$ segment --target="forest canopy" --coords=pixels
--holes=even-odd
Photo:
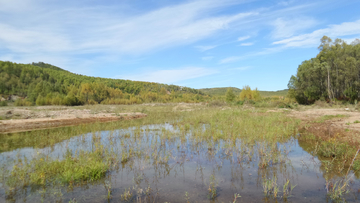
[[[29,64],[20,64],[0,61],[0,95],[6,96],[9,95],[16,95],[26,99],[17,101],[17,105],[71,105],[94,104],[100,103],[105,104],[131,104],[147,102],[195,102],[204,101],[208,96],[198,90],[186,87],[156,83],[135,81],[84,76],[72,73],[55,66],[41,62]]]
[[[359,99],[360,89],[360,40],[358,39],[349,44],[340,39],[333,40],[325,35],[321,40],[320,46],[318,48],[320,51],[316,57],[302,62],[297,69],[297,74],[292,76],[288,84],[289,92],[289,96],[295,98],[299,104],[311,104],[317,100],[325,100],[329,102],[336,100],[344,100],[352,102]]]

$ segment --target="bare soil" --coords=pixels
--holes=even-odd
[[[309,108],[311,109],[299,110],[288,110],[288,116],[297,118],[303,121],[301,127],[300,132],[310,133],[325,140],[334,139],[341,141],[345,141],[351,144],[356,145],[360,144],[360,122],[360,112],[354,109],[346,108],[328,108],[324,109],[320,108]],[[329,116],[331,115],[336,117],[324,119],[324,116]],[[268,112],[281,111],[279,110],[269,110]]]
[[[77,125],[85,123],[102,122],[106,122],[120,120],[126,120],[146,117],[148,115],[141,113],[137,112],[129,113],[116,113],[106,110],[100,111],[96,111],[89,109],[77,109],[69,107],[48,107],[44,107],[24,108],[6,108],[0,109],[0,117],[4,120],[0,120],[0,133],[4,133],[26,131],[36,129],[40,129],[57,127]]]
[[[312,121],[317,120],[324,116],[331,115],[335,116],[338,115],[344,115],[344,117],[339,118],[335,118],[328,120],[324,122],[328,124],[330,123],[333,127],[345,129],[349,129],[353,130],[360,131],[360,112],[352,110],[348,108],[343,108],[341,109],[309,109],[302,111],[291,111],[289,115],[293,117],[295,117],[305,121]]]

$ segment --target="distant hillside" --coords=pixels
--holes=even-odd
[[[39,105],[76,105],[101,103],[106,104],[128,104],[148,102],[194,102],[203,101],[207,96],[200,91],[192,88],[157,83],[133,81],[127,80],[92,77],[75,74],[52,65],[41,62],[29,64],[20,64],[0,61],[0,96],[15,95],[25,98],[24,103],[26,105],[36,104]]]
[[[205,94],[207,94],[213,96],[225,96],[228,87],[221,87],[219,88],[209,88],[197,89],[199,90]],[[285,90],[273,91],[259,91],[261,96],[263,97],[280,96],[286,96],[288,91],[286,88]],[[235,95],[239,95],[241,91],[241,89],[234,87],[230,87],[232,88]]]

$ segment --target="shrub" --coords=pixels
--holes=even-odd
[[[7,102],[5,101],[1,101],[0,104],[0,106],[8,106]]]
[[[34,104],[26,99],[17,99],[14,104],[16,106],[31,106]]]
[[[36,100],[36,105],[41,106],[46,105],[46,99],[40,95],[39,95]]]

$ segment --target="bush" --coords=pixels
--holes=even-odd
[[[0,104],[0,106],[8,106],[7,102],[5,101],[1,101]]]
[[[31,106],[34,104],[26,99],[17,99],[14,104],[16,106]]]
[[[239,105],[243,105],[244,103],[244,101],[238,101],[234,104]]]
[[[36,104],[36,105],[41,106],[46,105],[46,99],[40,95],[37,97]]]
[[[63,103],[64,105],[69,106],[73,106],[80,105],[82,104],[80,100],[79,102],[79,100],[75,95],[70,93],[71,94],[69,94],[64,98]]]

